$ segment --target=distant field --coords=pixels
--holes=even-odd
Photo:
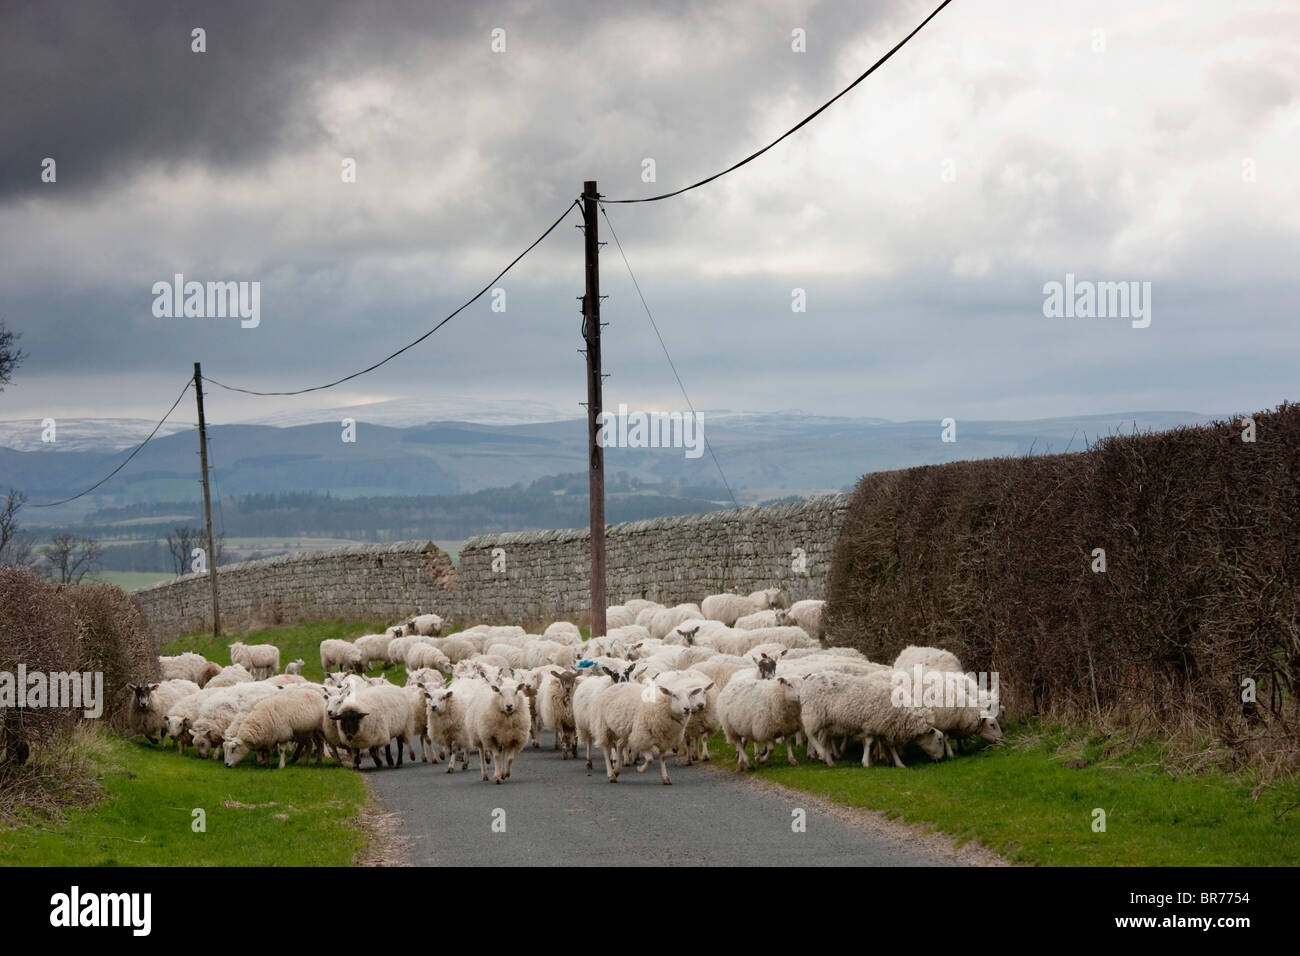
[[[93,581],[116,585],[127,591],[143,587],[174,579],[174,575],[168,572],[109,571],[105,571],[94,575]]]

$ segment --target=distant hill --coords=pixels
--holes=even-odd
[[[397,426],[358,421],[355,443],[344,443],[339,421],[281,426],[258,424],[220,425],[208,429],[217,490],[222,497],[297,492],[327,493],[336,498],[461,495],[531,483],[547,476],[586,473],[586,421],[574,419],[539,423],[493,424],[457,420]],[[863,473],[946,461],[1083,449],[1085,442],[1116,432],[1155,430],[1206,422],[1211,416],[1189,412],[1134,412],[1029,421],[957,421],[957,442],[941,442],[939,421],[892,422],[881,419],[818,416],[795,413],[704,412],[704,432],[741,503],[848,487]],[[30,442],[40,423],[0,423],[0,436],[23,434],[22,448],[0,447],[0,489],[15,487],[26,492],[33,503],[74,495],[102,477],[125,458],[123,439],[134,430],[135,422],[79,420],[73,430],[62,424],[54,446]],[[142,503],[198,501],[201,495],[193,427],[155,438],[123,471],[101,489],[71,505],[44,512],[26,509],[23,522],[66,523],[98,509]],[[680,449],[608,448],[606,470],[653,482],[669,479],[700,487],[718,484],[718,474],[710,454],[688,460]],[[153,423],[144,423],[134,437],[137,442]],[[95,447],[97,429],[108,447]]]

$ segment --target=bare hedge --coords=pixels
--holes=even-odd
[[[126,690],[126,684],[159,679],[160,667],[152,636],[138,599],[127,595],[119,586],[103,585],[80,585],[63,591],[78,623],[77,671],[103,672],[105,701],[102,718],[120,731],[126,731],[125,714],[132,697]]]
[[[1255,416],[1255,441],[1245,441],[1240,421],[1106,439],[1078,454],[964,462],[867,475],[857,485],[834,552],[827,592],[828,631],[877,660],[890,661],[907,644],[944,646],[959,654],[968,669],[998,671],[1003,700],[1013,717],[1035,713],[1085,719],[1103,714],[1136,728],[1160,732],[1210,729],[1243,752],[1296,754],[1300,713],[1300,405],[1288,404]],[[1243,701],[1243,680],[1257,687],[1257,703]],[[1094,571],[1095,549],[1104,549],[1105,572]]]

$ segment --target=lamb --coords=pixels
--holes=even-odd
[[[161,738],[165,731],[164,719],[169,710],[185,697],[198,692],[199,688],[195,682],[185,679],[171,679],[149,684],[127,684],[128,689],[134,694],[134,704],[128,710],[128,725],[132,734],[143,734],[150,743],[160,743],[155,737]]]
[[[766,627],[787,626],[797,623],[791,619],[789,612],[783,608],[761,610],[741,617],[736,620],[734,627],[743,630]]]
[[[491,752],[493,760],[493,782],[499,784],[510,776],[513,759],[527,744],[531,729],[531,714],[527,697],[517,681],[501,680],[489,685],[490,692],[481,692],[473,695],[466,712],[466,725],[470,745],[479,751],[482,781],[487,781],[486,754]]]
[[[443,674],[451,673],[452,663],[444,653],[438,647],[424,643],[412,644],[406,654],[404,662],[408,671],[432,668]]]
[[[396,738],[398,742],[397,766],[403,766],[403,747],[409,747],[409,741],[414,732],[411,699],[406,689],[385,682],[375,685],[353,686],[353,691],[345,698],[337,712],[327,716],[339,723],[339,735],[346,746],[354,752],[353,769],[359,769],[362,752],[369,752],[377,767],[382,766],[379,756],[379,748],[383,746],[389,767],[393,765],[389,742]]]
[[[286,664],[284,672],[287,675],[292,675],[301,676],[302,669],[305,665],[305,661],[301,658]]]
[[[220,673],[213,677],[205,684],[205,688],[222,688],[253,681],[253,675],[241,665],[227,665],[221,669]]]
[[[577,625],[567,621],[556,621],[549,625],[543,632],[542,637],[546,639],[564,644],[578,645],[582,642],[581,633]]]
[[[221,665],[209,661],[201,655],[193,652],[185,652],[176,656],[162,656],[158,658],[162,680],[180,679],[192,681],[201,688],[212,678],[218,675],[222,669]]]
[[[911,671],[914,666],[920,665],[922,669],[964,673],[964,669],[956,656],[950,652],[939,648],[909,645],[899,654],[894,663],[894,669]]]
[[[509,664],[511,668],[525,668],[525,652],[523,648],[508,643],[498,642],[489,646],[486,650],[487,655],[504,658]]]
[[[873,742],[879,742],[892,757],[896,766],[905,767],[898,752],[909,742],[917,743],[932,759],[941,759],[944,754],[944,734],[934,726],[935,716],[930,707],[896,706],[892,696],[895,672],[873,674],[863,677],[831,672],[821,672],[809,676],[803,683],[801,725],[809,743],[809,749],[822,757],[829,767],[834,765],[831,736],[860,737],[863,741],[862,766],[869,767]]]
[[[680,672],[662,674],[654,685],[660,693],[647,699],[643,693],[634,718],[630,735],[625,744],[632,755],[642,757],[644,761],[635,768],[643,773],[657,756],[660,762],[661,780],[664,785],[672,785],[666,767],[666,755],[679,749],[684,739],[688,722],[694,714],[704,709],[706,692],[714,685],[680,680]]]
[[[753,766],[744,749],[747,742],[753,741],[756,761],[763,764],[770,755],[776,739],[785,738],[788,764],[798,764],[793,751],[793,737],[801,730],[800,715],[800,679],[780,677],[768,680],[759,679],[756,673],[735,675],[719,695],[718,707],[722,728],[728,742],[736,746],[738,771]],[[764,749],[760,755],[760,743]]]
[[[786,615],[790,623],[800,626],[815,640],[820,644],[824,641],[826,634],[824,616],[825,600],[806,599],[795,602],[791,605]]]
[[[529,643],[523,649],[523,668],[534,668],[549,664],[567,668],[573,666],[577,659],[577,647],[555,641],[543,640]]]
[[[421,762],[434,763],[438,762],[428,730],[426,703],[424,694],[426,685],[421,682],[406,685],[412,711],[412,733],[421,742],[420,757]],[[415,753],[408,740],[408,748],[411,760],[415,760]],[[434,686],[441,687],[442,681],[440,676]]]
[[[368,669],[375,661],[387,663],[389,645],[392,638],[385,634],[369,634],[356,638],[352,643],[361,654],[362,669]]]
[[[258,701],[279,692],[279,688],[267,682],[250,681],[222,688],[203,702],[190,728],[191,738],[200,757],[205,758],[211,755],[216,760],[220,755],[220,746],[226,732],[234,721]]]
[[[566,669],[557,672],[548,670],[543,675],[536,697],[537,710],[544,728],[554,733],[556,745],[562,752],[562,759],[567,760],[571,754],[576,760],[577,754],[577,742],[573,698],[579,677],[578,672]]]
[[[351,669],[358,672],[364,669],[363,657],[361,651],[350,642],[338,639],[327,639],[320,642],[321,667],[327,673],[337,670]]]
[[[232,664],[241,664],[257,679],[265,679],[278,673],[280,669],[280,652],[277,646],[271,644],[247,645],[241,642],[235,642],[229,645]]]
[[[165,712],[163,724],[166,735],[176,742],[178,753],[183,754],[186,740],[193,722],[197,716],[200,708],[206,699],[223,688],[218,687],[201,689],[180,699]]]
[[[440,634],[444,623],[442,618],[434,613],[418,615],[407,622],[406,631],[407,635],[431,635],[436,636]]]
[[[692,618],[700,618],[704,616],[698,604],[680,604],[654,612],[649,621],[648,628],[652,639],[663,640],[668,634],[683,622]],[[638,619],[638,623],[643,623]]]
[[[407,636],[399,636],[391,639],[388,646],[386,660],[389,665],[404,663],[406,654],[410,647],[415,643],[414,638]]]
[[[322,761],[324,742],[322,723],[325,713],[324,701],[318,687],[289,688],[271,695],[256,703],[250,711],[229,728],[223,742],[225,764],[228,768],[236,766],[251,750],[266,751],[273,747],[279,750],[279,768],[284,769],[286,748],[292,742],[302,746],[315,746],[318,766]]]
[[[486,691],[488,685],[476,679],[458,679],[447,687],[425,687],[427,732],[434,744],[448,752],[448,764],[446,772],[452,773],[458,758],[464,770],[468,768],[468,752],[471,746],[465,720],[469,703],[477,693]]]

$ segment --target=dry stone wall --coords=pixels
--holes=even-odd
[[[223,629],[234,630],[252,622],[264,626],[307,620],[364,619],[393,622],[418,610],[435,611],[460,623],[533,623],[563,618],[576,619],[589,613],[589,533],[585,529],[491,534],[471,538],[460,551],[459,569],[430,541],[416,541],[300,553],[224,566],[218,572]],[[783,587],[793,600],[823,596],[834,545],[848,505],[848,496],[835,493],[784,504],[631,522],[607,527],[607,585],[610,604],[640,597],[672,604],[730,590],[744,593],[774,584]],[[187,575],[177,580],[137,591],[156,638],[161,644],[180,634],[211,628],[209,586],[206,575]]]

